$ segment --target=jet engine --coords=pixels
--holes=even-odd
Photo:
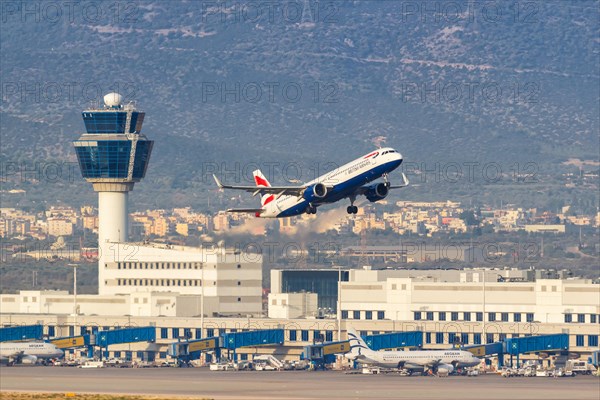
[[[455,368],[454,367],[452,364],[439,364],[436,369],[438,375],[447,375],[453,372]]]
[[[388,185],[384,183],[379,183],[372,186],[371,185],[365,195],[367,199],[371,202],[375,202],[384,199],[388,195],[389,191]]]
[[[327,187],[322,183],[317,183],[313,185],[306,188],[303,193],[303,198],[310,203],[317,202],[322,199],[327,195]]]
[[[38,358],[36,356],[32,355],[23,355],[21,359],[21,363],[24,364],[34,364],[36,363]]]

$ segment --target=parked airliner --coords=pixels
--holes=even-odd
[[[12,364],[26,363],[31,364],[35,364],[38,359],[46,359],[59,358],[63,356],[64,352],[55,345],[51,343],[43,342],[5,342],[0,344],[0,362]]]
[[[361,364],[386,368],[394,368],[410,370],[430,370],[435,374],[442,372],[451,373],[456,367],[471,367],[479,364],[481,360],[468,351],[458,350],[429,350],[407,351],[375,351],[369,348],[368,346],[355,330],[350,328],[348,331],[348,336],[350,344],[350,352],[345,355],[348,359],[353,360]]]
[[[303,185],[293,186],[272,186],[260,170],[254,171],[255,186],[245,186],[225,185],[214,174],[213,176],[219,188],[243,190],[261,195],[261,208],[233,209],[227,209],[228,212],[254,213],[256,217],[271,218],[289,217],[305,213],[310,214],[316,214],[318,206],[328,203],[333,203],[345,198],[350,199],[350,204],[347,208],[348,214],[356,214],[358,210],[354,203],[358,195],[364,195],[369,201],[374,202],[384,199],[388,194],[390,189],[401,188],[409,184],[406,176],[402,173],[403,181],[400,186],[393,186],[387,181],[388,174],[397,168],[403,161],[401,154],[392,148],[382,148],[369,153]],[[385,178],[383,182],[375,183],[371,185],[367,184],[381,177]]]

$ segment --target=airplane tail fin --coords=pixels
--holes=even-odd
[[[260,186],[265,187],[270,187],[271,185],[267,179],[262,172],[258,169],[254,171],[253,170],[253,174],[256,185],[260,187]],[[261,199],[261,205],[264,206],[270,202],[274,200],[275,196],[272,194],[262,194]]]
[[[369,353],[373,352],[359,334],[352,328],[348,328],[348,337],[350,345],[350,354],[352,358],[356,359]]]

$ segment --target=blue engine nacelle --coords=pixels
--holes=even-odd
[[[310,203],[317,202],[322,199],[327,195],[327,187],[322,183],[318,183],[308,187],[304,190],[303,194],[303,198]]]
[[[371,186],[365,194],[366,198],[371,202],[375,202],[384,199],[388,195],[389,191],[388,185],[385,183],[378,183],[378,184]]]

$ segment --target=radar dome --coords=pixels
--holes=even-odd
[[[112,92],[104,96],[104,102],[106,106],[110,107],[114,107],[118,106],[122,104],[122,96],[116,92]]]

